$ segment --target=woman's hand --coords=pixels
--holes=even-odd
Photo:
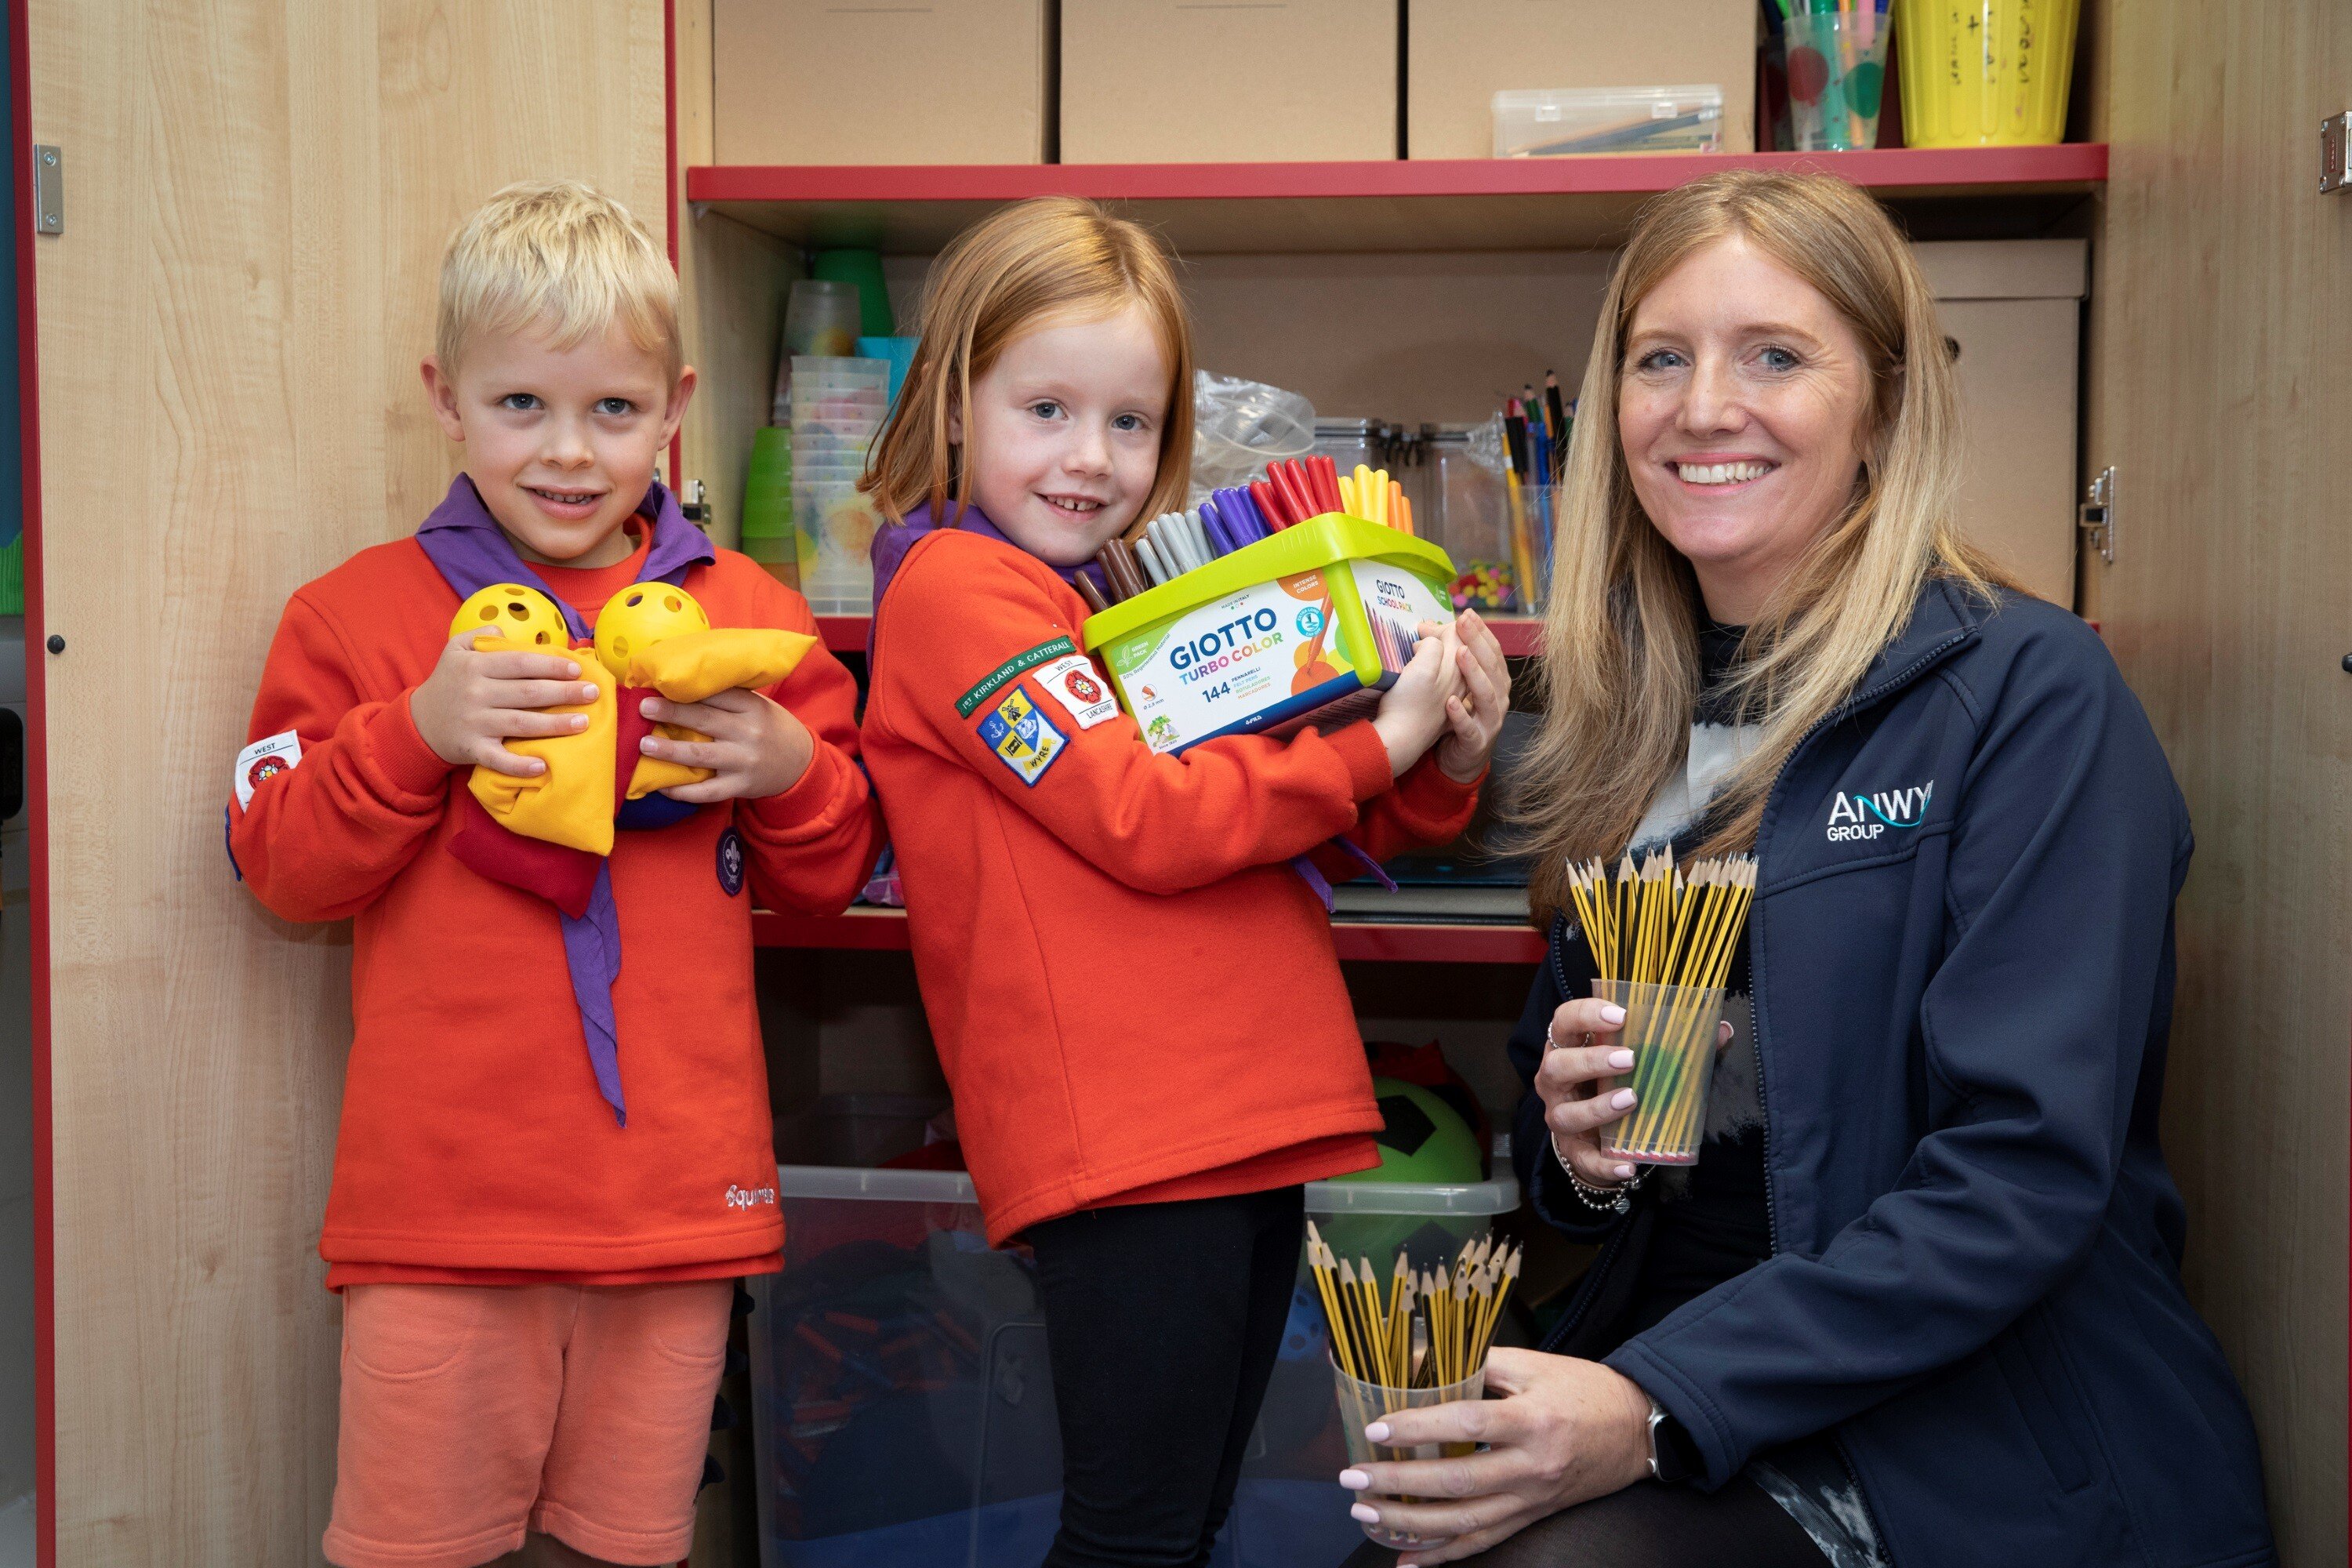
[[[1622,1029],[1626,1015],[1623,1007],[1595,998],[1578,998],[1557,1008],[1547,1034],[1547,1048],[1534,1079],[1556,1153],[1586,1184],[1598,1187],[1616,1186],[1633,1180],[1635,1167],[1601,1154],[1597,1131],[1624,1118],[1635,1102],[1635,1092],[1629,1088],[1604,1090],[1605,1080],[1631,1071],[1634,1061],[1632,1050],[1620,1047],[1612,1037]]]
[[[1340,1485],[1361,1494],[1352,1510],[1357,1520],[1433,1543],[1406,1550],[1396,1568],[1451,1562],[1484,1550],[1561,1509],[1616,1491],[1647,1475],[1649,1397],[1639,1385],[1602,1363],[1506,1347],[1489,1352],[1486,1389],[1506,1396],[1393,1413],[1366,1429],[1373,1443],[1395,1446],[1477,1442],[1490,1447],[1465,1458],[1360,1464],[1340,1473]]]
[[[1446,702],[1447,731],[1435,748],[1439,767],[1455,784],[1474,783],[1486,769],[1509,705],[1511,679],[1498,639],[1475,610],[1464,610],[1454,622],[1461,647],[1457,660],[1461,679],[1460,692]]]
[[[1598,1133],[1628,1115],[1637,1099],[1631,1088],[1606,1089],[1603,1081],[1632,1071],[1634,1054],[1610,1037],[1622,1029],[1626,1016],[1623,1007],[1591,997],[1566,1002],[1557,1009],[1547,1034],[1547,1048],[1534,1079],[1557,1155],[1585,1183],[1595,1187],[1619,1186],[1634,1179],[1636,1167],[1601,1153]],[[1717,1025],[1717,1048],[1730,1040],[1733,1026],[1727,1021]]]
[[[662,791],[672,799],[698,805],[736,798],[757,799],[782,794],[800,780],[814,758],[814,739],[791,711],[755,690],[734,689],[719,692],[699,704],[677,704],[656,696],[644,699],[640,712],[657,722],[681,726],[710,737],[708,742],[686,742],[651,734],[640,743],[645,755],[713,771],[713,778]]]

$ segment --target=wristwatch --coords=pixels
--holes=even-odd
[[[1678,1422],[1652,1395],[1646,1426],[1649,1444],[1648,1465],[1652,1477],[1664,1484],[1686,1482],[1700,1468],[1689,1449],[1688,1438]]]

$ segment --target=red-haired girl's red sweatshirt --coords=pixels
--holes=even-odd
[[[1382,742],[1366,721],[1326,735],[1221,738],[1173,756],[1152,753],[1076,641],[1087,605],[1050,567],[998,537],[940,528],[911,545],[877,606],[864,752],[888,815],[923,999],[956,1102],[957,1126],[993,1242],[1082,1207],[1259,1191],[1370,1167],[1381,1118],[1321,900],[1286,862],[1313,853],[1336,880],[1361,868],[1325,845],[1343,834],[1377,858],[1454,837],[1469,820],[1477,789],[1452,782],[1428,759],[1394,782]]]

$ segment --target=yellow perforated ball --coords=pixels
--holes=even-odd
[[[470,631],[487,631],[521,645],[562,652],[570,647],[570,630],[562,612],[553,602],[539,591],[518,584],[497,584],[485,588],[465,600],[451,624],[449,636],[456,637]]]
[[[625,678],[633,654],[669,637],[710,629],[707,615],[692,596],[680,588],[656,582],[634,584],[613,596],[599,614],[593,644],[600,662],[617,679]]]

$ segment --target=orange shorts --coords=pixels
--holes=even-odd
[[[592,1556],[625,1564],[674,1564],[688,1557],[734,1289],[725,1279],[632,1286],[357,1284],[345,1289],[337,1483],[323,1552],[341,1568],[472,1568],[523,1545],[526,1531],[547,1533]]]

